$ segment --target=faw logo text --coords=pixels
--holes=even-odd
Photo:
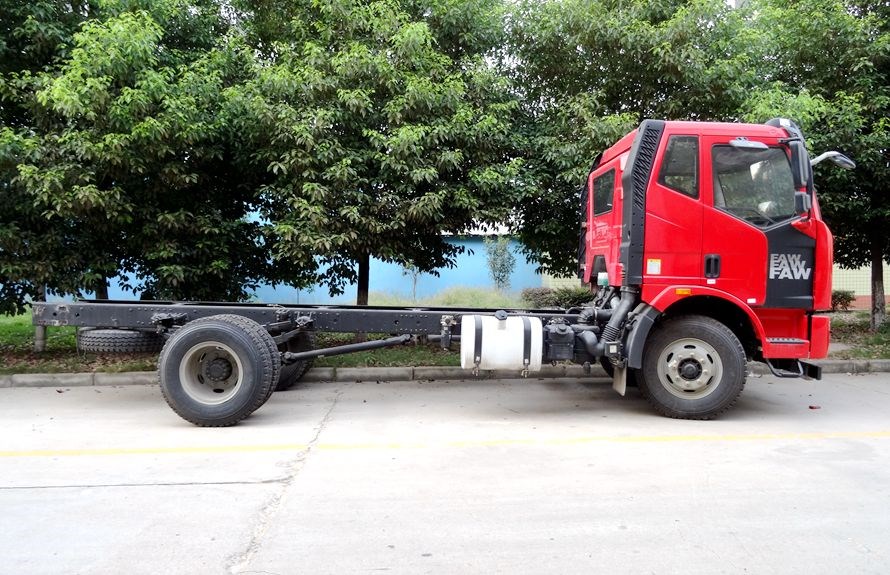
[[[770,254],[769,279],[779,279],[808,280],[813,268],[806,267],[807,263],[800,254]]]

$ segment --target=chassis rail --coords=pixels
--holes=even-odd
[[[284,332],[296,329],[320,332],[375,333],[423,335],[439,334],[447,324],[452,334],[460,334],[459,316],[468,314],[493,315],[499,310],[483,308],[446,308],[424,307],[409,308],[370,306],[338,306],[204,302],[90,300],[71,303],[53,303],[35,302],[32,309],[33,325],[166,330],[194,320],[220,314],[233,314],[250,318],[273,332]],[[535,310],[513,309],[504,311],[509,315],[538,317],[545,323],[558,317],[569,323],[577,322],[578,314],[567,310]]]

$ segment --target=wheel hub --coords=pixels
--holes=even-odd
[[[206,364],[205,376],[212,381],[218,382],[227,380],[233,373],[231,362],[224,358],[216,358]]]
[[[711,393],[719,382],[722,375],[722,363],[715,349],[707,342],[694,338],[684,338],[674,342],[666,347],[662,352],[659,359],[658,370],[659,378],[663,386],[673,395],[686,399],[700,398]]]
[[[688,381],[693,381],[697,379],[701,376],[703,369],[700,363],[693,359],[687,359],[680,362],[678,370],[680,377]]]
[[[243,381],[243,367],[237,353],[227,344],[213,340],[207,340],[196,344],[185,352],[180,363],[179,374],[183,391],[194,400],[204,405],[218,405],[229,400],[238,393]]]

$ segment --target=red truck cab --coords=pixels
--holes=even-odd
[[[828,351],[830,318],[814,313],[831,307],[832,236],[821,215],[812,182],[812,172],[800,130],[789,120],[775,120],[763,125],[648,120],[600,155],[588,177],[581,268],[582,280],[592,284],[636,287],[639,301],[652,307],[652,318],[690,312],[715,318],[732,328],[750,359],[766,362],[780,374],[791,375],[801,364],[796,360],[824,358]],[[640,367],[642,350],[628,349],[631,367]]]

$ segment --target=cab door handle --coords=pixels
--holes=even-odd
[[[719,277],[720,273],[721,262],[719,254],[709,254],[705,256],[704,263],[704,274],[706,278],[715,278]]]

